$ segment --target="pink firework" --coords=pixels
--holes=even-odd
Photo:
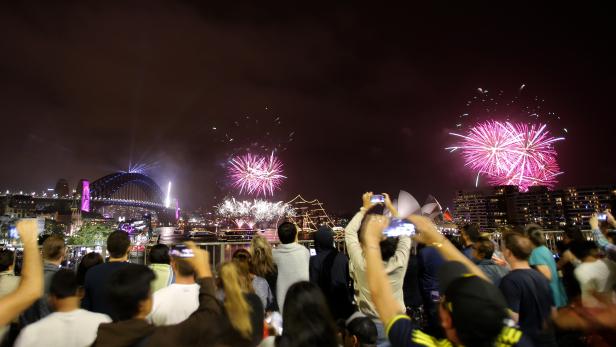
[[[267,196],[268,194],[273,196],[274,190],[278,189],[282,182],[286,177],[282,175],[282,162],[274,156],[273,152],[269,157],[265,156],[254,155],[249,153],[241,156],[233,157],[229,162],[229,166],[228,173],[234,187],[239,188],[240,194],[243,193]]]
[[[557,183],[556,177],[562,173],[556,161],[557,154],[553,146],[555,142],[565,139],[551,137],[544,124],[537,125],[533,124],[488,121],[476,125],[465,135],[453,133],[450,134],[462,138],[461,142],[447,149],[454,151],[460,149],[467,165],[477,172],[477,177],[482,174],[487,175],[489,182],[494,185],[518,185],[522,191],[527,191],[529,186],[538,185],[547,186],[551,188]]]

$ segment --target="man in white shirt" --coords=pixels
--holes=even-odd
[[[276,295],[281,313],[283,310],[287,289],[296,282],[305,281],[309,281],[309,265],[310,253],[308,249],[297,242],[298,240],[297,228],[293,223],[285,222],[278,227],[278,237],[281,243],[278,247],[273,250],[273,259],[277,266],[278,272],[276,291]]]
[[[582,305],[586,307],[600,307],[604,305],[594,296],[598,295],[609,302],[614,302],[614,294],[613,289],[616,282],[616,263],[608,259],[601,259],[597,257],[598,251],[593,241],[582,242],[574,243],[570,248],[571,253],[583,263],[575,267],[574,274],[580,285],[582,296]]]
[[[51,279],[49,297],[50,303],[55,312],[36,322],[25,327],[21,332],[15,344],[16,347],[42,346],[53,347],[81,347],[90,346],[96,338],[99,324],[111,322],[110,318],[106,315],[87,311],[80,308],[81,293],[79,291],[75,273],[69,270],[61,269],[55,273]]]
[[[194,268],[185,260],[178,257],[171,257],[171,266],[175,275],[175,283],[174,283],[153,293],[153,308],[148,318],[155,326],[173,325],[181,322],[188,318],[198,308],[199,304],[198,298],[200,287],[195,281],[194,276]]]

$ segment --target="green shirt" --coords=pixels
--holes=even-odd
[[[545,246],[539,246],[534,249],[529,260],[530,266],[544,265],[549,267],[551,275],[550,286],[555,306],[558,308],[563,307],[567,305],[567,296],[563,285],[560,279],[552,252]]]

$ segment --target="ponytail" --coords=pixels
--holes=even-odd
[[[225,294],[224,305],[229,320],[234,329],[240,333],[245,338],[250,339],[252,335],[253,329],[250,319],[250,315],[251,309],[244,297],[244,296],[240,283],[241,279],[239,275],[238,270],[235,264],[231,262],[223,263],[220,269],[220,277]]]

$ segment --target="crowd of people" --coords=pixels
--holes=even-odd
[[[85,254],[75,271],[61,267],[66,248],[63,237],[55,235],[46,238],[39,249],[36,221],[22,220],[16,225],[25,250],[21,275],[14,276],[15,253],[7,249],[0,250],[0,337],[3,346],[272,346],[379,347],[418,346],[611,346],[616,340],[616,246],[611,228],[616,228],[616,221],[609,211],[605,211],[606,221],[600,222],[595,214],[590,219],[592,241],[575,229],[566,230],[555,254],[546,245],[546,237],[538,225],[530,225],[500,231],[499,238],[483,233],[477,225],[461,225],[459,239],[442,234],[431,219],[416,215],[405,218],[414,225],[415,234],[387,238],[384,232],[398,212],[385,193],[384,203],[374,203],[370,192],[362,196],[362,206],[346,227],[343,248],[337,249],[331,228],[322,227],[314,233],[315,255],[298,242],[298,229],[293,223],[285,222],[278,226],[279,244],[273,247],[265,238],[255,234],[248,249],[238,249],[227,262],[212,264],[208,253],[189,241],[180,250],[159,244],[150,249],[148,265],[130,264],[127,259],[131,246],[128,234],[118,229],[107,237],[107,259],[96,253]]]

